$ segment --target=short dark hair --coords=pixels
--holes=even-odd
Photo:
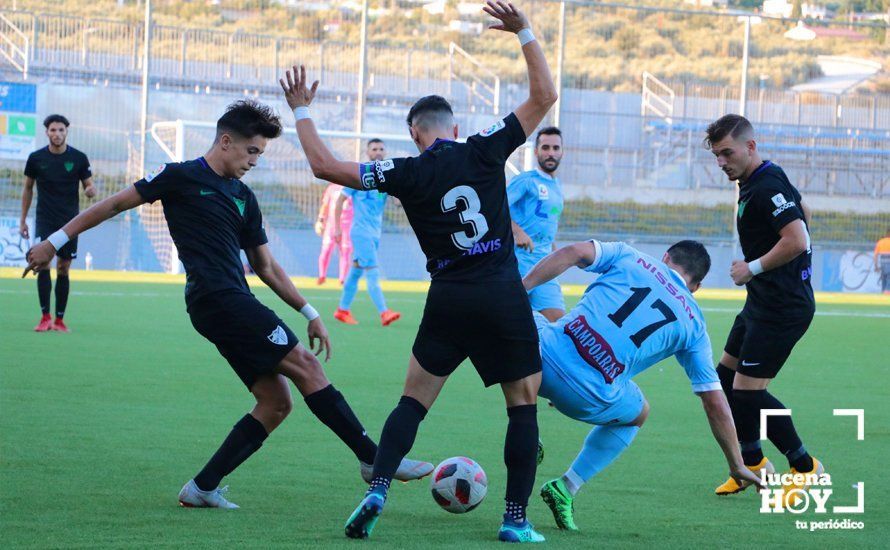
[[[234,101],[227,107],[225,112],[217,121],[217,140],[224,133],[234,133],[249,139],[259,135],[269,139],[277,138],[282,133],[282,126],[279,116],[268,106],[257,101],[249,99]]]
[[[670,258],[671,262],[680,267],[691,277],[691,284],[699,284],[705,277],[709,271],[711,266],[711,259],[706,249],[702,243],[692,240],[684,240],[676,243],[667,250],[667,253]]]
[[[453,111],[451,106],[445,98],[437,95],[431,95],[420,98],[410,109],[407,118],[407,123],[409,127],[415,124],[427,127],[432,123],[436,123],[440,122],[443,116],[453,117]]]
[[[537,148],[539,144],[540,137],[543,135],[558,135],[562,141],[562,134],[561,130],[557,127],[553,126],[549,126],[542,129],[537,133],[535,140],[535,147]]]
[[[66,128],[70,126],[70,122],[65,116],[58,114],[51,114],[44,119],[43,124],[47,130],[51,124],[56,123],[62,123]]]
[[[382,139],[378,138],[373,138],[369,139],[366,145],[366,147],[370,147],[371,145],[376,143],[380,143],[385,145],[385,143]]]
[[[735,114],[727,114],[710,124],[706,130],[706,136],[704,143],[705,148],[710,148],[713,144],[722,140],[728,135],[735,139],[744,134],[753,132],[753,127],[749,121],[743,116]]]

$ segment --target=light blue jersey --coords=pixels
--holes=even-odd
[[[564,207],[564,198],[559,180],[537,169],[520,173],[507,185],[507,192],[511,218],[527,233],[534,243],[535,252],[541,251],[544,255],[549,253],[556,236],[560,216]],[[526,251],[517,249],[518,255]]]
[[[353,240],[363,237],[377,239],[381,236],[383,213],[387,197],[387,193],[381,193],[375,190],[369,191],[360,191],[346,187],[341,191],[344,195],[352,198],[353,204],[354,217],[350,234]]]
[[[577,306],[555,323],[544,324],[539,330],[543,359],[555,370],[558,377],[576,393],[593,403],[606,406],[617,402],[636,387],[631,379],[651,366],[674,354],[689,378],[695,393],[722,389],[713,364],[712,350],[702,313],[679,274],[660,261],[623,243],[603,243],[592,241],[596,249],[596,260],[585,270],[602,274],[586,291]]]

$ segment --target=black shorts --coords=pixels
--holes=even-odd
[[[731,356],[738,358],[737,372],[751,377],[771,379],[775,377],[790,355],[793,348],[806,332],[812,320],[812,315],[790,320],[771,320],[753,319],[743,310],[736,318],[728,336],[724,351]]]
[[[61,249],[56,252],[57,257],[70,260],[76,259],[77,253],[78,237],[69,240]],[[42,224],[38,223],[37,225],[36,236],[39,242],[45,241],[48,237],[63,227],[64,224],[60,225],[54,224]]]
[[[273,372],[282,360],[300,341],[287,326],[273,311],[262,304],[252,295],[236,291],[222,291],[203,296],[189,306],[188,311],[192,324],[199,333],[216,346],[220,353],[228,362],[249,390],[259,377]]]
[[[519,280],[512,282],[486,282],[482,283],[439,281],[432,281],[428,294],[423,316],[413,347],[413,354],[425,371],[437,376],[449,376],[465,359],[469,358],[486,386],[518,380],[541,371],[541,361],[537,333],[527,293]]]

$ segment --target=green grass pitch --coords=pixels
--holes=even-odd
[[[465,549],[493,545],[502,512],[505,477],[501,451],[507,420],[498,388],[484,389],[470,365],[459,368],[422,426],[411,456],[435,462],[454,455],[468,455],[481,463],[490,479],[489,495],[477,511],[452,516],[434,505],[427,481],[394,485],[388,506],[369,543],[347,541],[342,526],[364,491],[354,457],[295,397],[295,411],[254,456],[225,481],[241,511],[181,509],[175,499],[180,486],[200,469],[233,425],[252,405],[252,398],[216,351],[190,327],[179,285],[74,283],[67,318],[72,334],[35,334],[31,329],[38,319],[35,283],[31,280],[0,280],[0,526],[4,547],[354,547],[365,544],[402,548],[459,547]],[[887,346],[890,335],[890,308],[826,304],[771,390],[793,410],[795,422],[808,448],[824,462],[835,483],[830,505],[855,505],[853,483],[864,481],[866,514],[760,515],[759,496],[751,491],[722,499],[712,489],[725,479],[727,469],[700,406],[679,366],[671,358],[636,379],[653,407],[649,421],[623,456],[582,490],[575,503],[580,534],[559,533],[535,489],[528,513],[550,544],[563,547],[716,547],[807,546],[885,547],[890,518],[883,479],[890,449],[890,417]],[[322,313],[332,335],[335,354],[326,367],[329,378],[343,392],[371,434],[377,435],[400,394],[407,358],[422,309],[422,293],[387,293],[392,308],[403,311],[403,320],[386,329],[381,327],[364,292],[354,308],[361,325],[347,328],[330,318],[338,296],[335,291],[310,289],[305,292]],[[540,403],[538,416],[547,456],[538,471],[535,487],[565,471],[588,429]],[[720,350],[740,302],[703,302],[716,353]],[[846,517],[865,523],[865,530],[810,532],[796,529],[795,522],[821,520]],[[257,296],[277,311],[301,337],[306,324],[263,287]],[[833,417],[833,408],[865,408],[865,441],[856,441],[854,418]],[[772,446],[765,442],[766,453],[781,469],[788,465]]]

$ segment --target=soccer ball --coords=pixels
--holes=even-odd
[[[484,498],[487,492],[487,477],[480,465],[471,459],[464,457],[452,457],[441,462],[433,471],[431,482],[431,493],[437,504],[445,510],[452,513],[464,513],[472,510],[478,506]]]

